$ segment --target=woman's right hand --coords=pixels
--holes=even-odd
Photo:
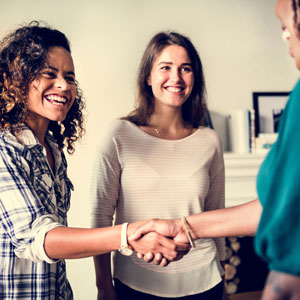
[[[136,228],[133,234],[129,236],[128,240],[130,241],[134,241],[139,239],[144,235],[150,232],[155,232],[160,234],[166,237],[171,238],[177,243],[182,244],[189,244],[189,241],[185,231],[182,225],[182,221],[180,219],[170,220],[156,219],[152,219],[147,222]]]
[[[165,266],[169,264],[169,262],[178,260],[180,259],[189,252],[190,248],[189,242],[184,232],[181,231],[176,234],[174,232],[174,225],[168,224],[171,228],[166,229],[165,226],[168,221],[158,220],[152,220],[138,228],[139,229],[137,233],[130,236],[128,240],[130,245],[138,252],[137,254],[139,258],[143,258],[147,262],[152,262],[156,264],[161,266]],[[177,241],[172,238],[176,237]],[[153,231],[158,231],[158,233]]]
[[[144,255],[149,252],[154,253],[159,253],[169,261],[177,260],[181,258],[190,251],[190,246],[188,243],[176,242],[169,238],[155,232],[150,232],[143,235],[137,239],[133,240],[128,240],[129,244],[132,246],[135,251]]]

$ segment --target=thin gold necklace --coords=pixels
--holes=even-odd
[[[154,128],[155,132],[158,137],[161,137],[161,134],[159,130],[155,127]],[[189,133],[188,131],[188,134],[183,137],[185,137],[191,134],[192,133],[192,129]]]
[[[160,133],[158,129],[156,128],[154,128],[156,133],[159,138],[161,134]]]

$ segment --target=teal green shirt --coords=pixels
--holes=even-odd
[[[255,247],[257,252],[268,264],[270,269],[277,271],[300,276],[300,81],[298,81],[289,99],[281,119],[278,138],[267,156],[260,169],[257,179],[257,188],[258,196],[263,207],[263,211],[255,240]]]

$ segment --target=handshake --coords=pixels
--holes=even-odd
[[[155,219],[133,223],[130,224],[128,230],[128,241],[131,247],[137,251],[137,256],[144,259],[147,262],[153,262],[158,265],[165,266],[171,262],[180,259],[189,252],[190,248],[194,246],[193,240],[203,238],[217,238],[229,236],[254,236],[261,217],[262,207],[258,199],[255,200],[233,207],[202,212],[198,214],[190,215],[187,221],[185,217],[184,218],[171,220]]]
[[[195,247],[193,240],[195,237],[191,231],[189,226],[185,217],[180,219],[170,220],[154,219],[147,221],[130,224],[128,230],[128,243],[137,253],[138,257],[149,263],[152,262],[157,265],[163,266],[167,266],[170,262],[179,260],[188,253],[190,249]]]

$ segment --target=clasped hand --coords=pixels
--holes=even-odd
[[[182,226],[181,220],[169,220],[153,219],[138,227],[135,231],[128,239],[129,244],[137,251],[137,256],[142,259],[143,258],[145,262],[152,262],[157,265],[163,266],[167,266],[170,262],[179,260],[188,253],[191,247],[190,246],[188,238]]]

